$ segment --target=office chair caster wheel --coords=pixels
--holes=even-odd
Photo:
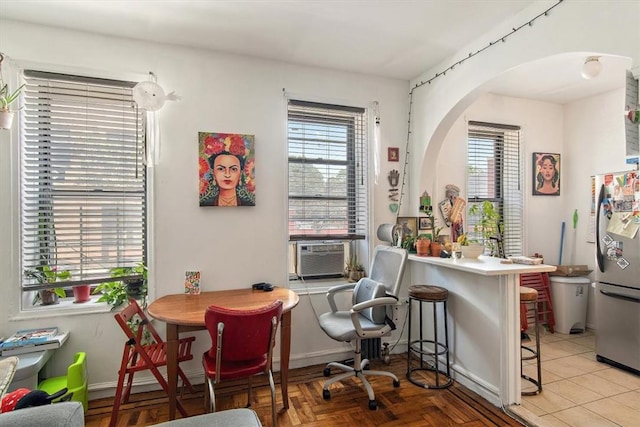
[[[376,410],[377,408],[377,404],[375,400],[370,400],[369,403],[369,409],[372,410]]]
[[[324,369],[323,372],[324,377],[330,377],[331,373],[330,368],[329,369],[328,367]]]
[[[323,388],[323,399],[328,400],[329,400],[331,396],[330,395],[330,391],[328,390],[324,390]]]
[[[397,388],[401,385],[400,384],[399,380],[394,380],[393,383],[393,387],[395,388]]]

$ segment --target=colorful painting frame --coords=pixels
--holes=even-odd
[[[199,206],[255,206],[255,135],[212,132],[198,132],[199,154]],[[228,176],[219,175],[219,179],[226,184],[220,185],[216,182],[216,174],[215,167],[221,174],[225,169]]]
[[[532,155],[532,195],[537,196],[560,196],[561,174],[561,155],[557,153],[535,152]]]

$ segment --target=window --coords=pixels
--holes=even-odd
[[[365,109],[290,100],[288,107],[288,173],[289,177],[288,212],[290,241],[305,240],[352,240],[365,238],[367,229],[367,152],[366,145],[367,125]]]
[[[485,201],[491,202],[500,215],[504,229],[502,237],[506,255],[523,255],[523,210],[522,169],[520,139],[520,127],[470,121],[468,128],[468,160],[467,183],[468,208],[476,204],[481,204]],[[483,237],[478,233],[474,232],[474,226],[478,219],[468,214],[467,230],[469,237],[481,241]]]
[[[144,164],[145,140],[143,113],[137,109],[132,97],[134,83],[25,70],[25,92],[21,145],[21,270],[32,270],[44,265],[70,271],[72,281],[83,281],[94,284],[109,280],[109,269],[118,266],[133,266],[146,260],[146,173]],[[37,283],[23,274],[23,290],[33,290]]]

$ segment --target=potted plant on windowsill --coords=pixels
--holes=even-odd
[[[14,102],[19,99],[21,92],[25,85],[23,84],[15,90],[11,90],[8,85],[4,81],[1,74],[1,65],[5,57],[0,52],[0,129],[10,129],[12,125],[14,113],[10,109],[10,105]]]
[[[143,300],[142,307],[146,306],[147,284],[147,268],[142,262],[133,267],[115,267],[110,270],[111,276],[115,280],[99,284],[94,290],[92,294],[97,294],[101,293],[103,295],[95,302],[107,302],[114,309],[127,302],[130,297]],[[143,276],[140,278],[127,278],[131,276]]]
[[[90,285],[76,285],[78,286],[73,286],[72,290],[74,297],[74,303],[80,303],[89,302],[91,293]]]
[[[71,273],[67,270],[58,271],[56,267],[51,267],[47,265],[42,265],[33,269],[29,269],[24,271],[25,276],[36,280],[39,285],[52,284],[58,282],[71,280]],[[64,298],[66,295],[64,288],[58,287],[45,288],[38,291],[32,302],[33,306],[34,305],[41,301],[41,305],[48,305],[57,304],[59,297]]]

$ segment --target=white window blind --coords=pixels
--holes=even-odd
[[[468,202],[467,209],[476,204],[481,204],[485,201],[490,201],[501,216],[503,231],[502,239],[506,255],[523,255],[523,215],[522,160],[520,142],[520,126],[513,126],[470,121],[468,127],[468,153],[467,194]],[[482,241],[482,236],[474,231],[474,226],[478,219],[468,215],[467,232],[470,238]]]
[[[26,84],[24,97],[21,175],[21,258],[23,271],[45,265],[71,271],[73,281],[87,280],[94,284],[108,279],[110,267],[132,266],[146,259],[146,174],[143,160],[145,139],[143,113],[137,109],[132,97],[132,88],[136,83],[91,78],[27,70],[23,73]],[[23,286],[36,285],[23,275]]]
[[[365,239],[367,228],[367,122],[365,109],[359,108],[290,100],[288,106],[289,235],[290,240],[339,239]]]

